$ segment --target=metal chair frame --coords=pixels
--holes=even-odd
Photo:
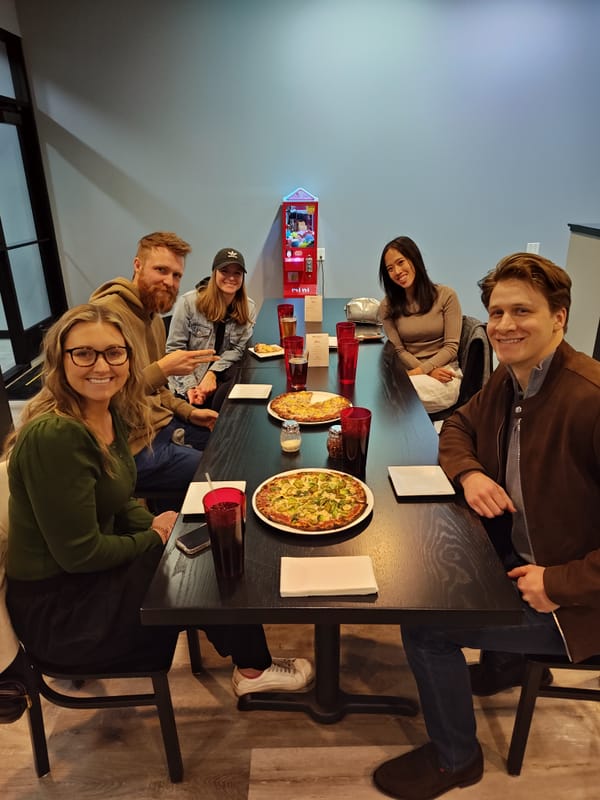
[[[183,765],[168,680],[168,674],[175,648],[162,666],[151,668],[142,668],[135,666],[117,671],[100,671],[51,667],[36,661],[23,651],[23,659],[31,705],[28,711],[28,718],[35,769],[39,778],[51,772],[40,696],[58,706],[76,709],[97,709],[154,706],[157,710],[170,779],[174,784],[183,780]],[[148,678],[152,681],[153,692],[96,696],[79,696],[62,693],[47,683],[46,676],[72,682],[77,686],[88,680],[131,679]],[[189,629],[187,635],[192,672],[197,675],[202,669],[200,648],[197,630]]]

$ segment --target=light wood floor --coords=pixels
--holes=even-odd
[[[231,666],[202,641],[206,673],[199,682],[189,671],[185,638],[181,636],[170,680],[184,763],[184,782],[173,786],[168,779],[156,715],[150,710],[79,711],[62,709],[43,702],[52,773],[40,780],[34,774],[26,719],[0,727],[0,796],[5,800],[33,800],[37,798],[105,798],[131,800],[162,798],[209,800],[372,800],[384,797],[371,786],[371,770],[380,762],[426,740],[422,718],[352,715],[332,726],[318,725],[299,713],[237,712],[230,686]],[[548,699],[539,700],[521,777],[506,774],[505,761],[518,693],[514,690],[476,701],[479,734],[486,760],[486,773],[481,784],[445,795],[462,800],[598,800],[600,796],[600,704]],[[343,657],[342,685],[347,689],[416,695],[413,680],[404,660],[396,627],[347,626],[342,629]],[[307,626],[267,626],[268,640],[274,655],[309,654],[312,647],[312,629]],[[568,673],[569,683],[598,682],[597,673],[574,672]],[[476,660],[477,652],[469,651],[469,660]]]

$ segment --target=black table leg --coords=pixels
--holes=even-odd
[[[413,716],[418,712],[418,704],[413,700],[403,697],[347,693],[339,688],[340,640],[340,625],[318,624],[315,628],[315,639],[314,643],[316,678],[314,687],[306,692],[293,693],[279,692],[250,693],[239,698],[238,710],[302,711],[308,714],[316,721],[323,724],[331,724],[339,721],[348,713],[366,713],[397,714]]]

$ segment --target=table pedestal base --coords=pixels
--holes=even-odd
[[[348,713],[366,713],[416,715],[419,707],[415,701],[402,697],[347,693],[339,688],[340,625],[315,625],[315,662],[316,676],[314,688],[306,692],[259,692],[243,695],[238,702],[238,709],[243,711],[256,710],[291,711],[301,711],[307,713],[316,721],[323,724],[331,724],[339,721]]]

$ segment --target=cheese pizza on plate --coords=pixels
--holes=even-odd
[[[310,423],[322,423],[338,420],[342,409],[350,406],[351,402],[346,398],[340,395],[324,392],[299,391],[284,393],[274,398],[270,403],[268,408],[274,415],[281,419],[294,419],[299,422]]]

